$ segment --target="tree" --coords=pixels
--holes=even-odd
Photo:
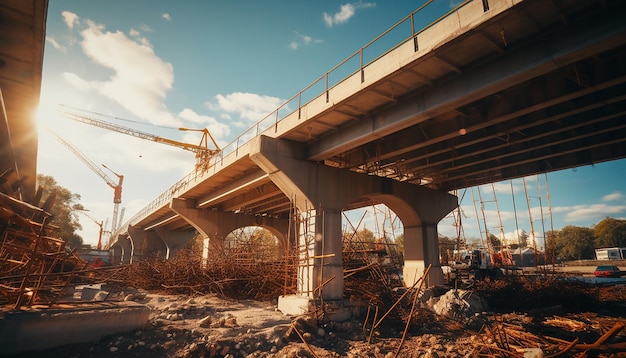
[[[404,234],[402,233],[398,235],[395,238],[396,247],[399,253],[403,255],[404,251]]]
[[[501,248],[502,244],[500,239],[493,234],[491,233],[489,233],[488,237],[489,245],[494,251],[495,252],[499,251]]]
[[[592,259],[594,256],[594,237],[593,230],[589,228],[573,226],[566,226],[560,231],[556,240],[555,250],[558,257],[565,260],[569,260]]]
[[[451,239],[443,235],[438,235],[439,249],[439,253],[442,263],[442,264],[446,264],[453,259],[454,255],[454,251],[457,246],[457,242],[455,239]]]
[[[370,230],[366,228],[363,229],[356,232],[356,236],[358,241],[362,242],[363,246],[367,249],[373,250],[375,247],[376,239],[374,233]]]
[[[523,228],[519,234],[519,246],[522,248],[524,248],[528,246],[528,242],[529,236],[527,232],[526,232]]]
[[[81,246],[83,242],[83,238],[74,232],[77,230],[82,229],[75,210],[84,210],[83,205],[77,202],[80,200],[80,195],[71,193],[69,190],[58,185],[54,177],[37,174],[37,185],[42,191],[42,202],[55,195],[54,203],[50,210],[52,218],[48,223],[58,228],[58,236],[64,240],[69,248],[77,248]]]
[[[257,249],[257,258],[262,259],[269,259],[274,260],[278,259],[279,255],[279,249],[278,240],[274,234],[268,230],[261,227],[258,227],[253,233],[251,240],[254,244]]]
[[[594,226],[595,245],[597,248],[620,247],[626,246],[626,220],[616,219],[607,217]]]
[[[556,258],[558,257],[557,252],[557,243],[559,231],[550,230],[546,234],[546,239],[545,256],[548,263],[552,263],[556,262]]]

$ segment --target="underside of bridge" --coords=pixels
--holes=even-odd
[[[34,196],[35,187],[38,139],[35,123],[35,115],[39,101],[43,63],[43,52],[45,37],[45,23],[47,15],[47,1],[39,0],[24,0],[20,1],[0,1],[0,174],[2,174],[2,192],[19,197],[27,201]]]
[[[391,75],[385,83],[338,106],[347,116],[368,101],[379,103],[377,112],[360,114],[352,121],[341,125],[343,131],[361,131],[368,125],[383,127],[405,115],[403,110],[422,106],[425,115],[415,116],[414,124],[387,135],[381,129],[379,138],[346,151],[331,144],[332,134],[322,136],[312,146],[311,159],[324,159],[328,165],[446,190],[451,190],[622,158],[626,157],[626,47],[623,33],[624,3],[620,1],[542,1],[524,1],[499,19],[450,41],[431,55],[417,61],[402,72]],[[516,76],[519,70],[537,72],[523,80]],[[417,83],[416,78],[423,79],[419,88],[406,88],[407,83]],[[611,36],[616,26],[621,28],[621,35]],[[322,120],[331,124],[336,119],[330,116]]]

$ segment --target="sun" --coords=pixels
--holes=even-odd
[[[45,129],[50,127],[49,123],[53,120],[53,117],[58,115],[54,109],[50,104],[40,100],[40,103],[36,110],[35,119],[36,125],[39,132]]]

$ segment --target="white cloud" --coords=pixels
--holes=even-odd
[[[90,89],[91,87],[89,82],[81,78],[76,74],[74,73],[66,72],[62,74],[63,79],[73,87],[78,90],[81,91],[85,91]]]
[[[512,182],[500,182],[494,184],[495,191],[498,193],[510,194],[512,189],[514,194],[515,193],[522,192],[523,190],[522,186],[515,184],[514,182],[512,186],[511,187]]]
[[[325,12],[324,11],[323,16],[324,20],[328,27],[338,24],[343,24],[347,22],[354,16],[357,9],[368,8],[374,7],[376,3],[363,3],[359,2],[357,3],[347,4],[341,5],[339,12],[331,15]]]
[[[609,194],[602,197],[602,201],[615,201],[624,199],[624,195],[620,192],[616,192]]]
[[[74,25],[78,24],[79,19],[78,15],[74,13],[67,11],[63,11],[62,14],[63,20],[68,27],[68,28],[73,29]]]
[[[165,13],[162,15],[163,19],[164,19],[168,21],[171,21],[171,15],[169,13]]]
[[[226,112],[238,114],[242,119],[246,119],[252,122],[255,122],[261,119],[279,107],[283,100],[276,97],[266,96],[250,93],[235,92],[224,96],[225,95],[218,94],[215,98],[217,101],[217,108]]]
[[[614,217],[617,215],[623,215],[626,210],[626,206],[622,205],[590,204],[592,205],[579,205],[563,210],[559,207],[559,211],[567,211],[565,218],[565,222],[579,222],[592,221],[595,219],[603,218],[607,216]]]
[[[179,125],[178,121],[169,113],[162,102],[165,98],[168,90],[172,88],[174,77],[173,65],[164,61],[155,54],[148,41],[142,38],[137,41],[131,39],[121,32],[107,32],[103,26],[88,20],[88,27],[81,32],[82,38],[82,47],[86,55],[96,63],[111,70],[113,74],[105,81],[91,81],[91,86],[104,95],[115,101],[134,114],[153,123],[163,125]]]
[[[151,27],[145,24],[140,24],[139,26],[140,30],[146,33],[152,32],[154,30]]]
[[[60,44],[54,38],[47,36],[46,37],[46,41],[50,43],[54,48],[62,52],[66,52],[66,48]]]
[[[323,40],[314,39],[310,36],[301,34],[295,31],[294,32],[296,38],[294,41],[290,42],[289,47],[294,50],[298,49],[301,45],[308,45],[312,43],[316,44],[323,43]]]
[[[178,116],[185,121],[191,123],[196,126],[193,129],[207,128],[212,137],[221,145],[220,142],[224,143],[223,139],[230,133],[230,129],[228,125],[219,122],[214,118],[209,116],[199,115],[194,111],[190,109],[185,109],[179,113]],[[211,146],[210,139],[209,139],[209,146]]]

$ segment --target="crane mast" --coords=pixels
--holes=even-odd
[[[78,210],[78,212],[79,212],[86,216],[96,223],[99,227],[99,236],[97,246],[97,250],[101,250],[102,248],[102,243],[103,227],[103,223],[102,221],[98,221],[84,210]]]
[[[220,151],[219,147],[207,128],[201,129],[177,128],[182,131],[194,131],[202,133],[202,137],[199,145],[181,142],[161,137],[155,135],[101,120],[74,113],[64,111],[60,111],[64,117],[75,121],[110,130],[142,139],[157,142],[184,149],[195,153],[196,159],[196,170],[206,169],[211,158]],[[209,149],[208,144],[209,138],[216,149]]]
[[[106,184],[114,190],[114,196],[113,200],[114,204],[114,208],[112,220],[112,227],[111,232],[114,232],[117,228],[117,222],[119,207],[120,202],[121,204],[122,187],[124,176],[116,173],[103,164],[102,166],[110,171],[119,178],[117,184],[97,165],[77,148],[53,132],[52,133],[60,143],[66,146],[71,151],[85,164],[100,177],[106,182]]]

